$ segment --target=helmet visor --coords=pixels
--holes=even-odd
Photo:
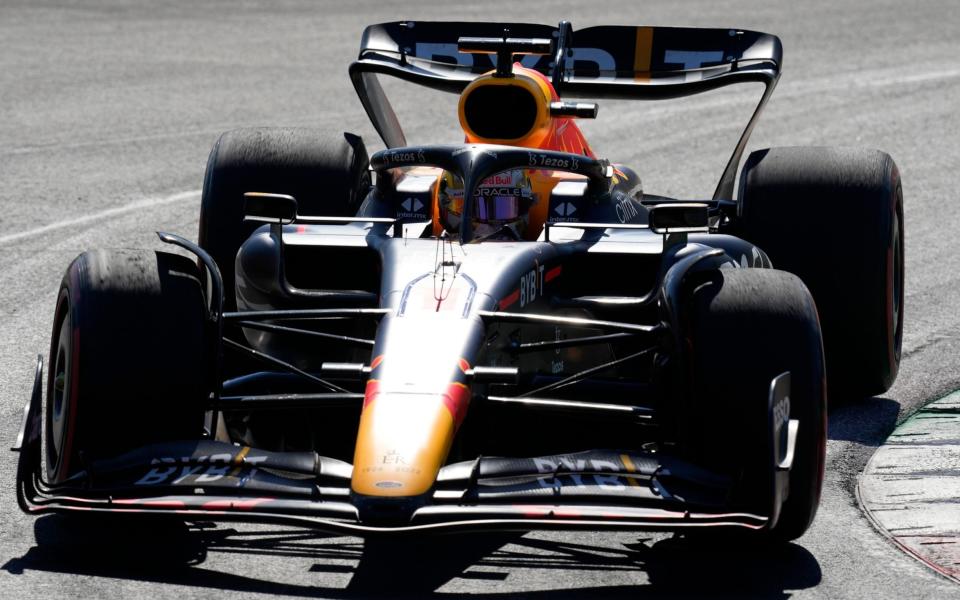
[[[507,195],[493,195],[489,196],[477,195],[474,199],[472,219],[482,222],[494,222],[511,221],[517,219],[520,213],[520,200],[517,196]],[[463,204],[462,197],[451,199],[448,210],[455,215],[463,215]]]
[[[516,219],[519,215],[519,202],[517,196],[498,195],[493,196],[475,196],[474,201],[474,213],[473,217],[477,220],[483,222],[495,222],[510,221]]]

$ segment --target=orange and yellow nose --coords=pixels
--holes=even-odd
[[[393,497],[422,495],[430,490],[440,469],[446,460],[458,426],[465,416],[470,396],[470,389],[462,383],[451,383],[445,393],[435,394],[391,392],[381,394],[378,381],[372,379],[367,385],[354,458],[354,468],[351,486],[353,492],[367,496]]]

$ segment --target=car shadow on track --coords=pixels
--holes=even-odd
[[[831,397],[828,419],[829,425],[828,440],[846,441],[876,448],[883,443],[896,426],[901,407],[899,403],[891,399],[880,397],[857,399],[840,397],[836,401]]]
[[[684,597],[715,596],[786,598],[791,590],[815,587],[822,578],[817,559],[800,545],[792,544],[762,549],[713,544],[679,537],[639,540],[633,543],[608,543],[601,548],[576,542],[573,535],[562,541],[509,533],[435,536],[428,538],[378,539],[363,541],[355,538],[331,537],[302,529],[240,530],[222,526],[130,521],[126,523],[48,516],[37,519],[35,526],[37,544],[23,556],[9,560],[2,568],[11,574],[38,571],[171,584],[226,591],[309,597],[349,598],[360,597],[456,597],[459,590],[469,589],[470,595],[493,599],[506,598]],[[219,570],[223,554],[251,558],[258,564],[279,558],[300,561],[289,576],[297,582],[278,581],[283,570],[226,572]],[[524,573],[535,572],[542,591],[521,592]],[[583,586],[582,578],[600,581],[607,572],[620,584]],[[329,585],[332,579],[349,582],[339,587]],[[300,569],[302,563],[312,563],[305,575]]]

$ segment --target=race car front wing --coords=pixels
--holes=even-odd
[[[729,527],[759,530],[772,528],[788,491],[785,481],[791,467],[797,422],[783,420],[778,408],[789,393],[789,373],[771,381],[769,411],[771,422],[770,466],[773,474],[768,511],[740,511],[731,505],[732,479],[655,452],[602,450],[531,458],[482,457],[442,467],[431,495],[416,502],[398,501],[395,511],[385,510],[382,502],[372,511],[350,490],[351,464],[309,452],[271,452],[210,440],[177,441],[145,446],[114,458],[89,462],[82,471],[57,485],[43,480],[40,425],[41,405],[42,359],[38,359],[34,390],[24,409],[23,424],[14,449],[20,452],[17,474],[17,496],[20,507],[29,514],[58,513],[101,513],[174,516],[186,520],[280,522],[360,536],[435,531],[560,529],[676,529],[711,527]]]

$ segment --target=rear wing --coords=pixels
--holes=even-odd
[[[714,197],[731,198],[737,166],[753,124],[776,83],[782,62],[782,44],[776,36],[747,30],[630,26],[597,26],[576,31],[565,21],[556,26],[523,23],[427,22],[401,21],[368,26],[363,33],[359,58],[349,68],[351,78],[370,119],[388,147],[406,146],[406,141],[397,118],[376,77],[381,73],[442,91],[460,93],[474,78],[495,68],[495,55],[459,52],[458,41],[461,37],[495,38],[500,37],[546,39],[552,41],[549,55],[516,55],[520,63],[549,77],[560,97],[655,100],[688,96],[735,83],[760,82],[767,88],[734,153],[727,168]]]

